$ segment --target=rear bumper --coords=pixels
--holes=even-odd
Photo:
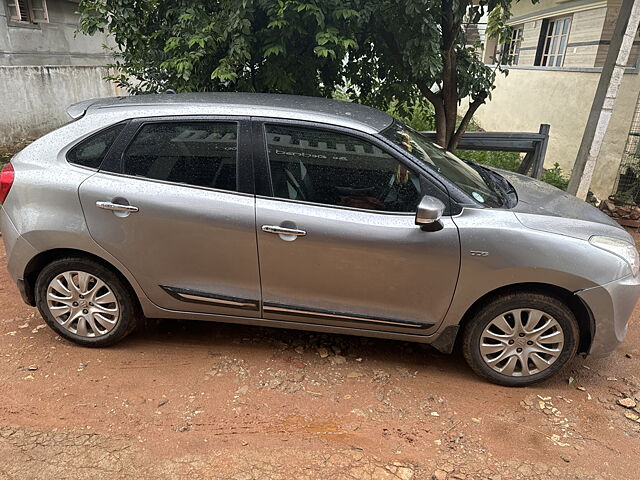
[[[5,246],[7,262],[7,267],[10,276],[17,285],[23,298],[28,304],[33,304],[27,298],[24,277],[24,271],[29,261],[38,253],[19,233],[11,220],[4,210],[0,207],[0,230],[2,233],[2,240]]]
[[[629,276],[622,279],[600,286],[582,290],[576,293],[589,308],[593,316],[594,328],[592,343],[588,355],[596,357],[601,357],[609,354],[623,341],[626,334],[629,320],[640,296],[640,276]]]

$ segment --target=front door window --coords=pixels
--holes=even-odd
[[[275,197],[327,205],[391,212],[414,212],[422,196],[419,176],[390,155],[363,139],[340,133],[309,128],[274,125],[266,125],[268,154]]]

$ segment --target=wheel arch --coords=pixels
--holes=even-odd
[[[125,274],[112,263],[105,259],[95,254],[80,250],[68,248],[57,248],[38,253],[27,264],[24,271],[24,287],[26,299],[29,305],[36,306],[35,295],[35,286],[37,278],[41,271],[50,263],[58,259],[68,257],[86,259],[94,261],[114,272],[118,276],[130,293],[139,311],[142,311],[140,299],[134,287]]]
[[[576,295],[572,292],[556,285],[534,282],[528,282],[503,286],[486,293],[472,304],[463,315],[459,325],[460,331],[464,330],[466,326],[473,318],[479,309],[497,297],[506,294],[511,294],[520,292],[533,293],[537,292],[552,296],[564,302],[570,309],[575,316],[578,323],[579,331],[580,335],[578,349],[578,354],[584,354],[589,351],[595,331],[595,322],[592,313],[586,304]],[[462,335],[458,335],[456,343],[460,342]]]

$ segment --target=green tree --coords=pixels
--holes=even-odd
[[[110,79],[133,93],[156,93],[170,88],[179,92],[202,91],[243,91],[287,93],[330,97],[341,77],[342,62],[348,51],[357,47],[350,32],[354,30],[357,13],[345,7],[342,0],[324,0],[320,3],[296,0],[279,1],[263,0],[138,0],[134,1],[112,0],[82,0],[79,7],[81,14],[80,31],[89,34],[99,31],[109,32],[116,46],[110,49],[114,57],[113,66],[118,73]]]
[[[109,31],[115,43],[113,50],[115,73],[112,79],[133,93],[159,92],[171,88],[177,91],[249,91],[331,96],[340,85],[353,100],[383,108],[395,105],[410,107],[428,100],[434,107],[438,143],[453,150],[476,110],[486,101],[493,87],[496,72],[482,63],[474,46],[467,46],[464,23],[473,23],[491,9],[489,33],[505,39],[509,30],[505,23],[509,16],[511,0],[423,0],[134,0],[82,0],[79,7],[81,12],[80,31],[90,34],[100,31]],[[459,100],[470,97],[470,108],[458,119]]]
[[[474,113],[485,102],[493,88],[497,69],[485,65],[479,55],[480,45],[468,45],[465,26],[476,23],[490,11],[488,33],[502,43],[510,37],[510,28],[505,24],[510,16],[511,0],[359,0],[356,9],[359,13],[359,28],[355,39],[361,48],[350,52],[345,76],[353,85],[353,91],[363,102],[384,108],[395,100],[401,105],[417,105],[425,98],[434,106],[435,115],[436,142],[450,150],[455,150]],[[469,107],[461,116],[458,112],[461,101],[469,97]]]

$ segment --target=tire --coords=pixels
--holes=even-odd
[[[47,324],[62,337],[76,344],[87,347],[102,347],[114,344],[127,336],[135,329],[139,315],[139,308],[129,287],[124,280],[110,269],[93,260],[74,257],[68,257],[55,260],[46,266],[38,275],[35,286],[36,306]],[[84,288],[72,287],[77,284]]]
[[[467,323],[463,334],[462,347],[465,359],[474,372],[494,383],[505,386],[520,387],[543,381],[553,376],[567,364],[575,355],[578,349],[579,331],[575,316],[565,303],[555,297],[541,293],[518,292],[499,296],[481,307]]]

